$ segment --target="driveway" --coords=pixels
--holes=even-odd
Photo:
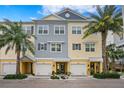
[[[114,81],[114,79],[98,80],[89,80],[85,79],[87,80],[84,79],[80,80],[82,79],[78,80],[48,80],[38,79],[36,80],[0,80],[0,87],[3,88],[124,88],[124,80],[122,79],[115,79]]]

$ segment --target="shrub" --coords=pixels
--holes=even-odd
[[[110,79],[109,78],[113,79],[117,79],[120,78],[120,74],[119,74],[115,72],[109,73],[111,72],[106,72],[108,73],[97,73],[92,76],[95,78],[102,79],[106,79],[106,78]]]
[[[71,72],[66,72],[66,75],[69,76],[71,75]]]
[[[66,79],[65,76],[61,76],[62,79]]]
[[[50,77],[52,78],[50,79],[59,79],[59,77],[54,75]]]
[[[27,75],[23,74],[10,74],[6,75],[3,79],[23,79],[27,78]]]
[[[52,71],[52,75],[55,75],[56,74],[55,71]]]

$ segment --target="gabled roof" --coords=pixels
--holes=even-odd
[[[61,11],[56,13],[58,15],[64,12],[68,11],[84,19],[88,19],[81,14],[80,13],[73,10],[69,8],[66,8],[62,10]]]
[[[69,12],[70,12],[75,15],[79,17],[80,17],[81,20],[86,20],[87,18],[82,15],[83,14],[78,13],[75,11],[71,9],[67,8],[64,9],[56,13],[52,14],[49,15],[43,18],[42,20],[44,20],[52,16],[54,16],[59,19],[62,20],[68,20],[65,18],[60,16],[60,14],[61,14],[68,11]],[[71,20],[73,20],[72,18]]]
[[[21,59],[22,62],[34,62],[35,60],[36,59],[28,56],[23,56]]]
[[[49,15],[43,18],[42,20],[44,20],[51,16],[54,16],[60,20],[65,20],[65,19],[55,14],[50,14],[52,15]]]

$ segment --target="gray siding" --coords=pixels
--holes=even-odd
[[[66,11],[64,12],[59,14],[58,16],[60,16],[66,19],[75,20],[83,20],[83,18],[77,15],[72,13],[73,12]],[[65,14],[68,13],[70,14],[70,17],[69,18],[65,17]]]
[[[37,38],[36,39],[35,43],[36,47],[36,51],[35,53],[36,53],[35,57],[40,58],[67,58],[68,56],[68,42],[67,38],[68,40],[67,35],[68,37],[67,33],[68,35],[67,30],[67,23],[62,21],[46,21],[40,20],[42,21],[37,21],[35,29],[36,31],[35,30],[36,34],[35,32]],[[59,53],[55,52],[50,52],[50,43],[47,41],[54,41],[52,42],[57,41],[63,41],[64,43],[62,45],[62,52]],[[38,25],[49,25],[49,34],[47,35],[38,35],[37,32],[38,32],[37,29]],[[54,35],[54,25],[64,25],[65,27],[65,34],[63,35]],[[43,51],[39,51],[37,48],[38,48],[38,43],[40,42],[47,42],[47,50]]]

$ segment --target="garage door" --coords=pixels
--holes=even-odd
[[[37,64],[36,67],[36,75],[51,75],[52,71],[52,66],[49,64]]]
[[[74,75],[86,75],[86,65],[84,64],[72,64],[70,68],[70,70],[73,76]]]
[[[10,64],[9,63],[1,65],[3,66],[3,75],[10,74],[15,74],[16,72],[16,64]]]

